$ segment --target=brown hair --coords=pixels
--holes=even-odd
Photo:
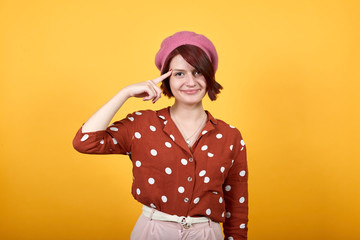
[[[220,84],[215,81],[215,75],[213,66],[211,62],[205,52],[200,48],[196,46],[186,44],[188,45],[182,45],[173,50],[168,56],[164,63],[164,67],[161,73],[161,75],[169,71],[169,66],[172,58],[179,54],[191,65],[205,77],[206,81],[206,90],[210,99],[213,101],[218,97],[216,95],[220,93],[220,90],[224,88]],[[161,88],[163,90],[163,94],[171,98],[173,95],[171,91],[169,81],[170,77],[162,81]]]

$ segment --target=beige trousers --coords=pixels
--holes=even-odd
[[[181,224],[176,222],[164,221],[152,219],[152,214],[159,210],[153,209],[153,210],[149,217],[147,217],[142,213],[138,219],[131,234],[130,240],[222,240],[223,236],[220,224],[209,219],[208,222],[192,224],[188,229],[184,228]]]

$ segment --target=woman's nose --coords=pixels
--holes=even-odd
[[[186,82],[186,84],[189,86],[194,86],[195,84],[195,80],[194,76],[190,75],[189,74]]]

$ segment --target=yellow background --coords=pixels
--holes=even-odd
[[[154,58],[164,38],[178,31],[188,30],[204,34],[213,41],[219,53],[219,68],[215,78],[225,87],[216,102],[205,100],[204,105],[214,116],[236,126],[242,133],[248,149],[249,181],[249,239],[254,240],[311,240],[360,239],[360,153],[359,67],[360,63],[360,1],[265,1],[187,1],[116,1],[72,0],[38,1],[0,0],[0,96],[1,101],[0,140],[0,240],[105,240],[128,239],[141,210],[141,205],[134,200],[130,192],[132,178],[130,161],[125,155],[87,155],[76,152],[72,147],[72,139],[83,122],[126,85],[155,78],[160,74],[154,64]],[[172,104],[172,100],[162,97],[156,105],[136,99],[130,99],[112,120],[117,120],[138,109],[158,109]]]

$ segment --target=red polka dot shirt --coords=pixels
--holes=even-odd
[[[82,133],[82,127],[78,130],[73,141],[74,148],[81,153],[92,154],[128,154],[133,164],[133,172],[132,195],[136,200],[145,205],[172,215],[197,217],[206,216],[217,222],[223,222],[225,240],[247,239],[248,209],[248,175],[246,151],[246,146],[239,130],[223,121],[216,119],[207,111],[208,119],[196,142],[190,149],[170,116],[169,107],[157,111],[147,110],[134,112],[122,120],[113,122],[107,129],[93,132]]]

